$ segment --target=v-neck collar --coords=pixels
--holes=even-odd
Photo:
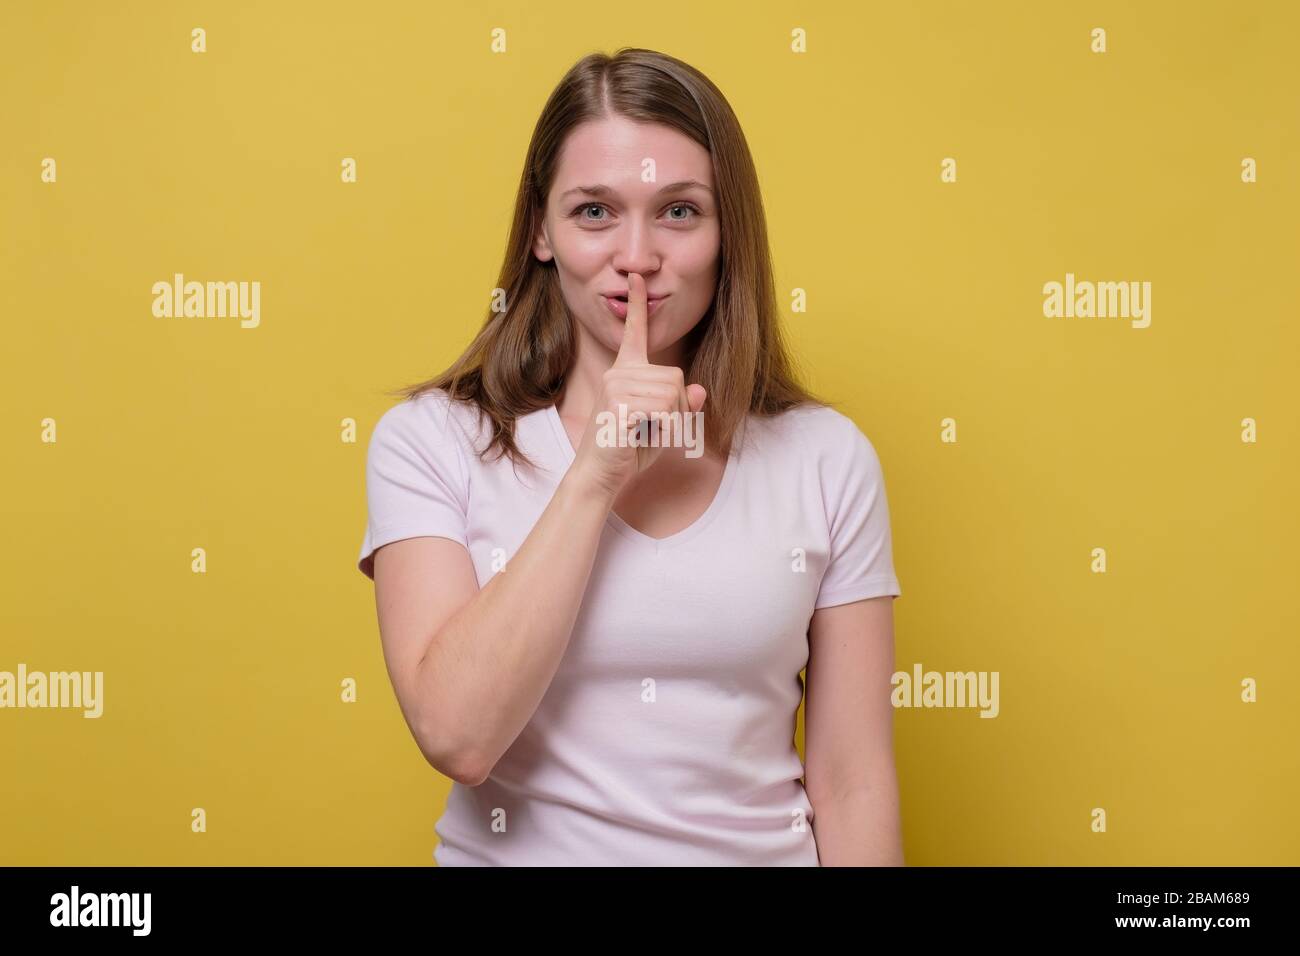
[[[689,526],[664,538],[654,538],[634,528],[616,514],[612,507],[607,516],[607,524],[617,532],[640,546],[657,552],[686,543],[698,535],[714,520],[725,504],[738,470],[738,444],[733,442],[719,487],[706,510]],[[576,453],[556,407],[553,403],[545,409],[545,416],[549,422],[566,470],[576,458]]]

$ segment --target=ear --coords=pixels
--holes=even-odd
[[[539,261],[546,262],[551,260],[554,255],[547,233],[545,218],[543,218],[539,227],[538,232],[534,239],[533,250],[535,256]]]

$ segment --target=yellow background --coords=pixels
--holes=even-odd
[[[0,710],[0,862],[18,864],[429,864],[448,783],[425,764],[402,721],[383,666],[370,583],[354,567],[365,525],[364,460],[370,428],[393,401],[384,391],[443,369],[464,347],[487,313],[528,137],[549,90],[581,54],[628,45],[660,49],[703,69],[734,104],[761,172],[786,327],[812,388],[839,400],[876,446],[886,470],[898,571],[897,668],[1000,671],[1001,715],[989,721],[972,710],[898,710],[894,716],[909,864],[1300,864],[1296,584],[1300,160],[1300,18],[1293,3],[483,3],[89,3],[4,4],[0,20],[0,241],[5,361],[0,432],[5,458],[2,670],[104,670],[104,717],[63,710]],[[188,279],[262,282],[261,327],[243,330],[236,319],[154,319],[151,286],[179,271]],[[1152,322],[1044,318],[1042,285],[1069,272],[1081,280],[1152,282]],[[341,158],[357,158],[358,183],[340,182]],[[1107,29],[1108,53],[1090,52],[1091,28]],[[1092,548],[1107,548],[1108,573],[1090,572]],[[58,444],[40,442],[43,418],[58,420]],[[1240,701],[1242,678],[1258,680],[1258,703]],[[208,832],[191,833],[191,808],[206,808]],[[191,28],[207,29],[207,53],[191,53]],[[58,183],[40,182],[42,158],[56,158]],[[207,574],[190,572],[193,547],[207,549]],[[808,30],[808,53],[790,52],[793,28]],[[1258,160],[1258,183],[1240,181],[1244,156]],[[944,417],[958,421],[958,443],[939,441]],[[1258,444],[1239,440],[1246,416],[1258,420]],[[507,29],[507,53],[490,52],[492,28]],[[938,179],[946,156],[959,162],[955,185]],[[358,680],[358,702],[340,702],[343,678]],[[1091,832],[1091,808],[1106,808],[1107,833]],[[807,290],[808,312],[790,312],[793,288]],[[357,442],[340,441],[342,419],[357,419]]]

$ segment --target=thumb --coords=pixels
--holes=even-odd
[[[707,393],[705,388],[698,384],[691,384],[686,388],[688,402],[692,413],[700,411],[704,404],[707,397]]]

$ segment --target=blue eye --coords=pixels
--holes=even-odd
[[[585,210],[594,209],[605,210],[605,205],[598,203],[585,203],[576,207],[571,211],[570,216],[578,216],[581,222],[594,223],[604,222],[606,218],[593,218],[581,215]],[[703,214],[692,203],[680,202],[669,207],[670,210],[679,209],[684,209],[694,214],[695,218]],[[681,217],[669,217],[671,222],[689,222],[691,216]]]

